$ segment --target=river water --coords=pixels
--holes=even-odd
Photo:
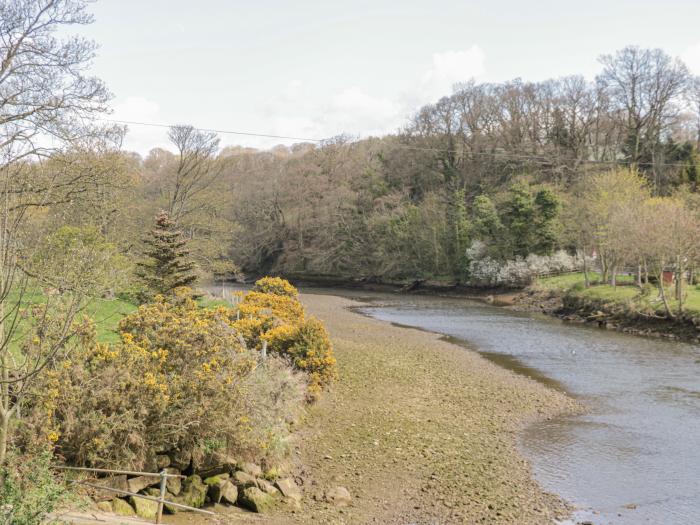
[[[564,417],[531,426],[521,436],[521,449],[532,462],[535,477],[546,490],[560,495],[578,508],[573,522],[588,521],[597,524],[681,524],[700,523],[700,346],[644,338],[596,328],[569,324],[547,317],[523,313],[462,299],[374,293],[353,293],[334,291],[334,295],[350,296],[368,302],[363,312],[378,319],[441,333],[476,350],[497,363],[566,391],[587,405],[589,409],[584,415]]]

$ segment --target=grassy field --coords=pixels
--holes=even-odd
[[[91,299],[78,314],[77,319],[84,315],[88,316],[96,322],[98,341],[112,343],[119,341],[118,327],[119,321],[126,315],[136,310],[137,306],[127,301],[119,299]],[[21,308],[27,308],[33,305],[46,304],[47,296],[39,289],[31,289],[24,293],[21,302]],[[20,315],[10,346],[12,348],[18,348],[26,336],[27,331],[29,327],[26,321]],[[10,306],[16,303],[18,295],[11,295],[8,299],[6,304]]]
[[[662,302],[655,288],[645,294],[635,285],[635,276],[629,275],[619,275],[617,279],[618,285],[614,287],[608,284],[599,284],[602,275],[594,272],[589,273],[589,278],[592,285],[587,290],[584,286],[584,276],[581,272],[537,279],[536,286],[540,289],[560,293],[567,293],[593,300],[599,300],[607,302],[615,302],[628,305],[634,304],[638,307],[652,308],[660,313],[664,310]],[[700,286],[696,285],[684,286],[685,299],[684,306],[685,311],[692,315],[700,315]],[[667,296],[672,309],[677,308],[676,301],[672,299],[674,290],[670,286],[667,290]]]

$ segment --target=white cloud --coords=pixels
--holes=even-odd
[[[484,66],[485,58],[484,54],[479,46],[474,45],[465,50],[457,51],[450,50],[433,54],[431,67],[423,76],[420,90],[418,94],[427,102],[432,102],[443,96],[450,95],[455,84],[483,76],[485,70]]]
[[[686,49],[686,50],[681,57],[693,74],[700,75],[700,41],[698,43]]]
[[[433,54],[431,62],[422,74],[417,72],[410,86],[397,86],[394,96],[378,96],[358,86],[352,86],[319,98],[301,80],[291,80],[263,105],[256,129],[244,129],[240,131],[265,132],[275,135],[304,138],[323,139],[342,134],[364,137],[381,135],[394,132],[421,106],[452,93],[454,84],[483,76],[484,72],[484,53],[477,45],[464,50],[450,50]],[[113,119],[160,123],[169,121],[163,116],[157,103],[142,97],[126,97],[114,105]],[[123,148],[144,154],[154,147],[169,147],[165,129],[131,125]],[[299,140],[291,140],[222,135],[222,146],[235,144],[261,148],[269,148],[280,143],[290,144]]]

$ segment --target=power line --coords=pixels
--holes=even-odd
[[[260,133],[237,131],[204,128],[200,128],[192,126],[193,129],[205,132],[212,132],[222,134],[228,134],[244,136],[281,139],[304,141],[305,142],[323,142],[323,139],[308,138]],[[134,121],[107,119],[100,119],[104,121],[118,124],[137,125],[162,128],[170,128],[174,125],[159,123],[154,123]]]
[[[557,160],[540,155],[503,152],[469,152],[462,150],[415,146],[400,143],[391,145],[400,149],[416,151],[427,151],[441,153],[467,154],[471,156],[485,156],[507,158],[519,160],[528,160],[542,164],[551,164]],[[196,130],[205,132],[265,138],[281,139],[320,143],[328,139],[309,138],[259,133],[208,128],[191,127]],[[165,128],[172,128],[171,124],[145,122],[109,119],[100,119],[106,122],[121,124]],[[580,161],[585,164],[598,164],[616,166],[623,166],[628,163],[623,160],[597,160],[585,159]],[[635,166],[651,167],[655,166],[672,167],[687,167],[688,163],[667,163],[637,162]]]

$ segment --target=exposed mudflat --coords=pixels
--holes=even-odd
[[[578,408],[575,402],[561,393],[496,366],[475,353],[442,340],[437,335],[413,329],[394,326],[348,310],[355,302],[334,296],[304,295],[303,300],[310,312],[322,319],[330,331],[339,365],[340,379],[313,410],[298,442],[298,458],[303,468],[305,507],[294,514],[285,513],[270,521],[306,523],[495,523],[542,524],[568,514],[567,505],[557,497],[544,493],[532,478],[529,465],[516,450],[516,432],[526,423]],[[323,490],[337,485],[346,487],[354,499],[351,507],[339,508],[323,502]]]

